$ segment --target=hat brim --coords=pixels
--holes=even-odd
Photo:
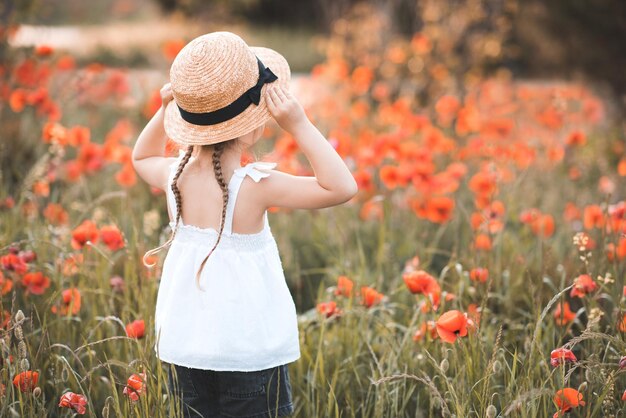
[[[252,104],[241,113],[233,118],[215,125],[194,125],[182,119],[175,100],[171,100],[165,108],[164,128],[168,137],[177,144],[185,146],[194,145],[207,145],[234,139],[252,131],[261,126],[272,118],[265,101],[267,87],[277,84],[288,89],[291,75],[289,66],[285,58],[279,53],[269,48],[261,47],[250,47],[251,51],[279,78],[272,83],[264,85],[261,90],[261,97],[258,105]]]

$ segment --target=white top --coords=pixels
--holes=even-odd
[[[156,342],[154,347],[158,358],[166,362],[201,369],[224,371],[251,371],[265,369],[297,360],[300,356],[297,316],[294,302],[287,286],[277,246],[269,226],[266,211],[263,231],[252,234],[232,233],[233,213],[239,189],[246,174],[257,182],[271,174],[263,170],[275,167],[277,163],[253,162],[235,170],[228,186],[229,195],[223,232],[219,243],[207,261],[200,277],[200,286],[204,292],[197,288],[195,275],[201,263],[215,243],[218,233],[215,229],[184,224],[181,217],[178,230],[165,258],[157,298],[155,317]],[[166,192],[167,203],[175,220],[176,204],[170,186],[183,153],[172,165]],[[172,220],[169,226],[176,227]]]

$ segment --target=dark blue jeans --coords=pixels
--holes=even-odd
[[[265,418],[286,416],[291,415],[294,411],[288,368],[286,364],[267,369],[249,372],[233,371],[218,371],[189,368],[164,362],[168,371],[168,388],[170,392],[179,403],[184,417],[223,418]],[[175,370],[175,376],[172,372],[173,366]]]

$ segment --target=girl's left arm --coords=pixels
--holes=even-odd
[[[136,171],[142,179],[152,186],[164,190],[166,186],[169,172],[169,167],[175,159],[174,157],[165,157],[165,151],[167,140],[168,139],[164,129],[164,114],[167,104],[172,100],[171,85],[167,82],[160,91],[163,104],[141,132],[133,149],[132,156],[132,163]]]

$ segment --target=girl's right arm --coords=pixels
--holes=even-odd
[[[173,98],[171,88],[171,84],[167,83],[161,88],[160,93],[162,100],[162,105],[156,113],[140,133],[137,141],[134,146],[131,160],[135,170],[143,180],[152,186],[162,190],[166,190],[170,166],[176,159],[175,157],[164,157],[165,153],[167,138],[163,125],[165,109],[167,105]]]
[[[321,208],[338,205],[351,199],[358,191],[357,183],[342,159],[332,146],[307,117],[301,105],[287,89],[271,86],[266,97],[266,101],[269,111],[277,122],[283,129],[291,134],[310,163],[315,175],[311,176],[296,176],[276,170],[272,170],[272,175],[259,184],[259,197],[263,200],[266,207],[315,208]]]

